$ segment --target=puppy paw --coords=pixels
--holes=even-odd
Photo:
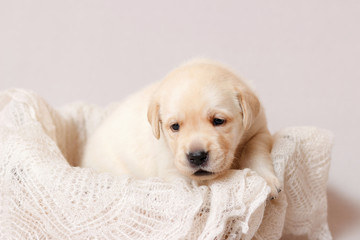
[[[276,176],[272,176],[265,179],[268,185],[270,186],[271,190],[268,198],[269,200],[273,200],[276,199],[282,190],[280,186],[281,186],[279,181],[277,177]]]

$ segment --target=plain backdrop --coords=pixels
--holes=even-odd
[[[229,1],[201,0],[166,1],[70,0],[31,0],[0,0],[0,90],[16,87],[30,89],[41,95],[52,105],[57,107],[78,101],[104,105],[121,100],[127,95],[163,77],[172,69],[185,61],[195,57],[207,57],[229,65],[242,76],[253,82],[262,101],[265,106],[271,131],[275,132],[285,127],[310,125],[331,130],[335,137],[329,181],[329,222],[335,239],[360,239],[360,106],[360,0],[274,1]]]

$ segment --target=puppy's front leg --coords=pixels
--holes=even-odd
[[[243,147],[240,157],[240,169],[249,168],[255,171],[262,177],[266,180],[267,184],[271,187],[270,199],[275,199],[278,195],[281,190],[279,181],[275,174],[270,153],[272,145],[272,137],[268,131],[269,130],[265,130],[254,135]]]

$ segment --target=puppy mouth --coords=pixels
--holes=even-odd
[[[212,175],[215,173],[204,170],[201,169],[197,171],[192,175],[197,176],[207,176]]]

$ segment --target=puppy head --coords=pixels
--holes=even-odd
[[[148,119],[151,125],[155,137],[159,139],[161,131],[174,156],[175,165],[181,173],[194,179],[203,180],[215,178],[231,167],[235,156],[235,152],[245,132],[250,129],[260,109],[260,102],[253,93],[239,78],[228,70],[214,63],[201,61],[187,64],[173,71],[163,80],[150,103],[148,111]]]

